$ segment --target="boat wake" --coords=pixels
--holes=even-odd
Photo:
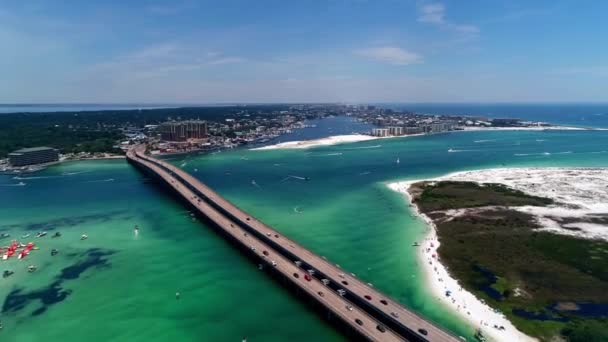
[[[7,186],[11,187],[24,186],[27,184],[23,182],[18,182],[20,183],[8,184],[0,184],[2,186]]]
[[[280,183],[282,183],[291,179],[303,180],[306,181],[310,179],[308,177],[304,177],[293,175],[288,175],[288,176],[281,180]]]
[[[552,152],[532,153],[517,153],[513,155],[516,156],[541,156],[539,155],[549,156],[553,154],[557,155],[566,154],[571,154],[575,152],[569,151],[565,151],[563,152]]]
[[[372,146],[365,146],[359,147],[347,148],[343,148],[339,150],[350,150],[367,149],[371,149],[380,148],[383,146],[381,145],[374,145]]]
[[[44,179],[57,178],[61,176],[33,176],[27,177],[15,176],[11,179],[20,180],[27,180],[40,179]]]
[[[87,181],[84,183],[93,183],[108,182],[112,182],[116,180],[113,178],[107,178],[109,179],[105,179],[95,180]]]
[[[478,151],[480,150],[468,149],[461,149],[463,150],[456,149],[452,149],[452,148],[448,150],[449,153],[453,153],[470,152]]]
[[[475,140],[474,143],[482,143],[495,141],[495,139],[489,139],[485,140]]]
[[[320,154],[316,155],[312,155],[310,156],[317,157],[334,156],[338,156],[343,154],[340,152],[336,152],[336,153]]]
[[[65,176],[69,176],[81,174],[86,173],[92,172],[89,170],[84,170],[86,171],[70,172],[64,172],[60,175]]]

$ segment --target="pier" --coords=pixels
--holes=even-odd
[[[357,339],[373,341],[428,341],[451,342],[462,340],[436,326],[359,279],[354,274],[349,273],[279,233],[228,201],[200,181],[181,169],[168,163],[145,154],[145,146],[137,146],[127,152],[127,160],[137,168],[155,178],[192,208],[197,214],[207,220],[224,236],[232,242],[276,278],[320,309],[326,318]]]

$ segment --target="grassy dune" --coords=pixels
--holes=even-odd
[[[603,309],[604,316],[588,317],[582,308],[586,303],[599,304],[608,304],[608,242],[583,239],[536,231],[537,224],[533,216],[509,208],[515,206],[543,206],[554,204],[551,199],[532,196],[499,184],[480,185],[470,182],[441,181],[433,183],[425,182],[415,183],[410,189],[417,207],[435,222],[441,244],[438,253],[454,277],[460,280],[463,286],[493,307],[501,311],[523,332],[547,341],[557,336],[566,337],[572,341],[607,341],[608,337],[607,305]]]

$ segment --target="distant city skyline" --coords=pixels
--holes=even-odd
[[[231,0],[212,2],[188,0],[82,2],[67,4],[42,0],[29,2],[6,0],[0,6],[0,71],[0,103],[110,103],[165,104],[337,102],[369,103],[390,102],[608,102],[608,47],[605,43],[608,27],[605,17],[607,2],[544,1],[395,1],[335,0],[296,2],[271,0],[262,2]]]

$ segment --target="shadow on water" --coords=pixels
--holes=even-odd
[[[108,213],[70,217],[65,217],[44,222],[40,222],[25,224],[13,224],[0,227],[0,230],[5,229],[10,229],[22,227],[26,230],[31,231],[50,231],[64,227],[70,227],[89,223],[93,221],[108,222],[116,216],[124,213],[127,211],[116,211]]]
[[[93,248],[79,254],[72,254],[69,256],[80,256],[85,258],[76,263],[61,270],[60,274],[46,287],[28,292],[25,292],[23,288],[16,288],[8,294],[2,306],[2,313],[14,313],[25,308],[31,303],[36,301],[40,301],[42,305],[31,313],[32,316],[37,316],[43,313],[52,305],[64,301],[72,292],[72,290],[63,288],[62,285],[65,280],[70,280],[79,278],[86,270],[93,268],[102,269],[111,267],[107,257],[116,253],[116,251]]]

